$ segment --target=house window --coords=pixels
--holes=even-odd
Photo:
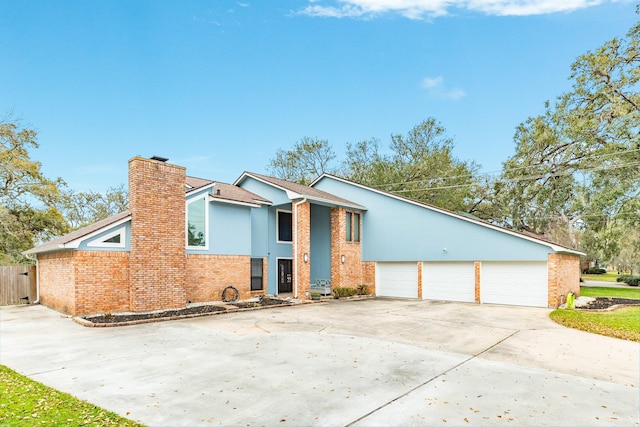
[[[361,215],[360,213],[346,212],[346,241],[351,242],[360,242],[361,236],[361,226],[360,221]]]
[[[263,290],[263,258],[251,258],[251,291],[258,291]]]
[[[91,240],[87,244],[88,247],[111,248],[125,248],[125,228],[121,227],[99,238]]]
[[[356,242],[360,242],[360,216],[362,216],[358,213],[354,213],[354,222],[353,227],[354,233],[354,241]]]
[[[292,213],[287,211],[283,211],[277,210],[277,238],[279,242],[292,242]]]
[[[207,234],[206,225],[206,205],[205,198],[201,198],[188,203],[187,208],[187,246],[191,247],[200,248],[206,247],[206,238]]]

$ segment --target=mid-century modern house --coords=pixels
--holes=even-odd
[[[129,161],[129,210],[39,246],[25,252],[37,256],[40,303],[73,315],[109,312],[183,308],[192,303],[220,301],[223,288],[233,285],[242,299],[267,294],[307,299],[316,282],[336,288],[366,286],[375,296],[551,307],[562,304],[568,292],[579,293],[579,252],[569,248],[330,175],[323,175],[308,186],[245,171],[232,185],[186,175],[185,168],[167,163],[164,158],[134,158]]]

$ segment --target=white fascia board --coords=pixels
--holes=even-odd
[[[332,175],[323,174],[311,183],[310,186],[314,186],[318,182],[324,178],[332,179],[383,195],[407,203],[426,209],[430,210],[462,220],[519,238],[549,247],[555,252],[577,255],[587,255],[581,252],[567,248],[548,242],[521,234],[511,230],[498,226],[450,212],[433,206],[428,205],[387,192],[382,191],[377,189],[360,184]]]
[[[233,200],[214,197],[214,195],[209,194],[207,199],[211,202],[217,202],[231,204],[243,206],[259,208],[262,205],[258,203],[254,203],[244,202]]]
[[[60,250],[65,249],[65,245],[63,244],[59,244],[54,247],[48,247],[43,249],[38,247],[30,249],[26,251],[23,251],[22,254],[27,255],[31,255],[48,252],[51,252],[55,250]]]
[[[131,220],[131,215],[130,215],[120,220],[105,226],[87,235],[83,236],[71,241],[61,245],[60,244],[61,248],[75,249],[78,248],[81,242],[97,235],[103,232],[107,229],[112,228],[125,223]]]
[[[197,188],[192,187],[185,193],[185,197],[186,196],[195,191],[199,191],[211,188],[213,188],[215,184],[215,182],[213,182],[211,183],[201,187],[197,187]]]

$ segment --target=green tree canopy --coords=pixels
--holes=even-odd
[[[471,212],[476,204],[476,188],[478,165],[473,162],[459,160],[453,155],[454,141],[446,135],[446,129],[433,118],[428,118],[413,128],[405,135],[396,134],[391,136],[390,154],[381,154],[379,140],[370,140],[348,145],[347,158],[344,162],[342,174],[351,180],[449,210]]]
[[[572,66],[572,90],[559,97],[554,105],[547,103],[544,115],[529,119],[518,127],[515,137],[517,153],[504,163],[504,172],[496,187],[506,210],[503,215],[513,228],[549,234],[563,234],[567,243],[575,247],[581,246],[594,257],[610,260],[620,253],[624,244],[640,245],[639,241],[625,243],[623,236],[632,236],[628,231],[640,225],[640,25],[636,24],[624,38],[611,40],[598,49],[578,57]]]
[[[324,173],[336,173],[335,169],[331,167],[332,161],[337,157],[328,141],[316,138],[304,137],[296,143],[291,150],[286,150],[279,149],[276,153],[275,158],[271,159],[269,167],[272,174],[277,177],[286,180],[306,185]]]
[[[61,179],[51,180],[45,178],[41,172],[41,164],[30,159],[29,149],[38,147],[35,131],[21,127],[18,123],[7,120],[0,122],[0,264],[28,263],[33,262],[23,256],[22,252],[33,247],[36,243],[64,233],[68,230],[67,224],[55,205],[60,201],[59,187],[64,184]]]

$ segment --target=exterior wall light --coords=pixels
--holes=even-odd
[[[447,248],[446,247],[442,249],[443,252],[447,252]]]
[[[308,253],[304,253],[303,256],[303,260],[306,264],[309,260],[309,256]]]
[[[341,258],[341,263],[344,264],[346,260],[345,255],[342,255]]]

